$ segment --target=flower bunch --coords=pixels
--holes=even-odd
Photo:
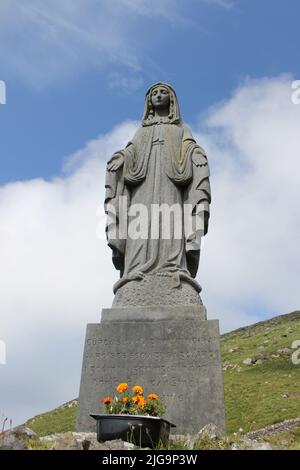
[[[142,387],[138,385],[132,386],[132,393],[128,392],[129,387],[127,383],[121,383],[115,388],[118,394],[113,398],[109,396],[103,398],[102,402],[105,406],[106,413],[111,414],[126,414],[137,415],[162,416],[165,412],[165,407],[157,394],[151,393],[145,397],[144,392]]]

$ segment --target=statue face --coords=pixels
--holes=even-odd
[[[155,109],[157,108],[161,110],[164,109],[168,109],[170,104],[170,95],[168,89],[162,86],[160,88],[160,86],[153,89],[151,95],[151,101],[154,108]]]

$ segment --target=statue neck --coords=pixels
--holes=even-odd
[[[165,117],[169,115],[169,109],[167,108],[163,109],[155,109],[155,118],[156,116],[161,117]]]

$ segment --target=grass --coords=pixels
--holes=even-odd
[[[279,450],[300,450],[300,426],[288,432],[281,433],[277,435],[271,436],[268,437],[268,440],[274,449]]]
[[[227,436],[221,439],[213,440],[210,439],[205,436],[203,436],[195,442],[194,447],[193,445],[193,450],[230,450],[232,443],[237,440],[232,439],[231,436]],[[168,446],[161,446],[159,450],[187,450],[187,447],[184,447],[182,441],[169,441]]]
[[[27,446],[28,450],[50,450],[53,444],[49,442],[41,441],[43,442],[33,439],[32,439],[26,436],[20,436],[20,440]]]
[[[255,430],[291,418],[298,417],[300,413],[300,365],[293,365],[291,358],[291,353],[278,352],[278,350],[291,347],[293,341],[300,338],[300,312],[295,312],[291,314],[282,316],[224,335],[221,340],[224,381],[225,403],[227,422],[227,431],[231,433],[243,427],[244,431]],[[252,365],[246,365],[242,362],[247,358],[263,360],[262,364]]]
[[[71,401],[52,411],[41,414],[30,420],[25,423],[25,425],[34,431],[40,437],[52,434],[58,433],[62,433],[70,431],[75,431],[75,427],[77,408],[76,402]]]
[[[294,365],[291,360],[291,352],[277,352],[284,348],[291,348],[292,342],[300,339],[300,312],[293,312],[226,334],[221,337],[221,342],[227,427],[228,434],[232,434],[242,428],[245,432],[262,428],[275,423],[300,416],[300,365]],[[77,407],[74,402],[70,402],[55,410],[41,414],[25,424],[40,436],[61,432],[74,431]],[[275,435],[266,439],[280,448],[280,442],[287,442],[287,446],[300,448],[300,428],[279,436],[277,443]],[[247,357],[263,363],[249,366],[242,363]],[[228,447],[231,441],[230,437],[220,441],[218,445]],[[214,444],[207,442],[198,442],[199,448],[206,448]],[[170,446],[183,445],[179,443],[170,443]]]

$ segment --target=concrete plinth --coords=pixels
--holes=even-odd
[[[214,423],[225,432],[225,420],[218,320],[205,320],[206,312],[203,306],[153,308],[149,307],[137,308],[119,308],[107,309],[103,311],[101,324],[91,324],[87,325],[79,400],[77,431],[95,431],[95,421],[89,417],[89,413],[102,413],[104,409],[100,399],[106,396],[114,396],[116,386],[121,382],[128,382],[130,387],[137,384],[142,386],[146,393],[156,393],[162,397],[166,405],[167,411],[165,417],[178,426],[173,432],[179,434],[198,432],[205,424]]]

